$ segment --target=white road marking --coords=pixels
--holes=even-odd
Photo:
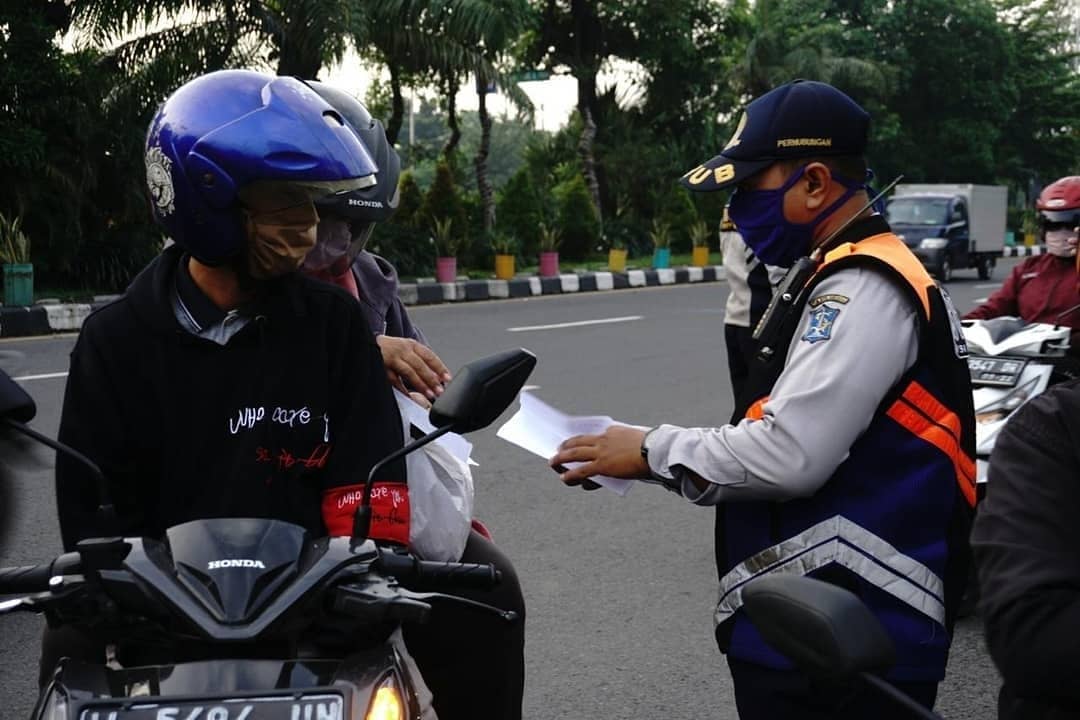
[[[16,381],[29,381],[50,379],[63,378],[68,377],[68,372],[61,372],[59,373],[55,373],[32,375],[23,376],[11,378]]]
[[[988,297],[985,297],[981,298],[977,298],[973,301],[976,305],[980,305],[984,303],[988,300]]]
[[[544,325],[513,327],[506,329],[510,332],[520,332],[578,327],[604,324],[628,322],[642,319],[643,316],[637,315],[620,317],[599,319]]]
[[[993,283],[989,284],[977,284],[972,287],[975,289],[983,289],[996,288],[1000,287],[1001,283]]]
[[[531,391],[536,390],[541,388],[541,386],[537,385],[524,385],[521,389],[521,391]]]

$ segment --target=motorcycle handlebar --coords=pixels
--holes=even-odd
[[[49,584],[50,578],[56,575],[76,574],[81,571],[81,559],[78,553],[66,553],[59,556],[49,563],[18,567],[0,568],[0,596],[8,595],[37,593],[49,590]]]
[[[49,589],[49,581],[52,576],[52,563],[18,567],[0,568],[0,596],[7,595],[43,592]]]
[[[487,564],[423,561],[407,555],[385,553],[380,556],[379,565],[380,569],[402,581],[413,581],[426,587],[435,587],[439,586],[461,588],[491,589],[498,585],[501,580],[501,573],[493,565]]]

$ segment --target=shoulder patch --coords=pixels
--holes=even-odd
[[[957,358],[962,359],[967,358],[970,354],[960,317],[948,292],[944,287],[939,285],[938,289],[942,297],[947,314],[953,340],[954,350]]]
[[[829,302],[833,302],[841,304],[846,304],[850,301],[848,297],[840,294],[827,294],[811,299],[808,304],[812,308],[816,308],[825,303]]]
[[[830,340],[834,323],[842,309],[825,305],[821,305],[809,312],[810,322],[805,334],[800,339],[813,345],[814,343]]]

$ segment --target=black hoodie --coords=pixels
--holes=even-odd
[[[414,339],[426,345],[427,341],[419,328],[413,325],[405,307],[399,296],[399,283],[397,273],[393,265],[383,257],[362,250],[353,262],[352,268],[356,279],[361,306],[364,310],[368,323],[375,334]]]
[[[1080,685],[1075,681],[1080,670],[1080,544],[1076,530],[1080,509],[1080,380],[1056,385],[1018,409],[998,436],[991,457],[986,497],[979,507],[971,537],[981,594],[979,610],[985,621],[987,647],[1004,680],[999,699],[1000,720],[1055,720],[1080,717]]]
[[[340,289],[294,274],[267,283],[250,310],[254,318],[223,345],[190,334],[175,319],[172,300],[182,250],[171,246],[137,277],[123,297],[90,315],[72,352],[59,438],[89,456],[104,470],[119,517],[118,527],[101,527],[96,514],[97,498],[92,477],[82,465],[61,456],[57,463],[57,499],[64,547],[70,550],[80,538],[109,534],[160,536],[168,527],[191,519],[217,517],[270,517],[298,523],[317,535],[326,534],[321,508],[325,490],[363,483],[374,462],[402,445],[401,422],[373,336],[356,301]],[[390,466],[380,479],[404,481],[404,463]]]

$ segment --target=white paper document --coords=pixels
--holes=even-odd
[[[497,436],[548,460],[555,455],[560,444],[570,437],[586,434],[591,435],[599,434],[613,425],[637,427],[618,422],[607,416],[570,416],[548,405],[529,392],[521,392],[519,396],[520,410],[497,431]],[[592,476],[593,481],[624,496],[635,481],[605,476]],[[568,467],[580,465],[572,462]]]

